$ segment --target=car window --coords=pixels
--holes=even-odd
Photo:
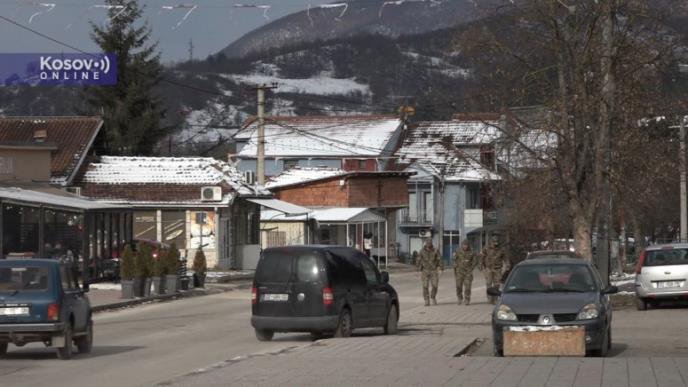
[[[260,283],[273,282],[284,283],[290,280],[292,273],[292,268],[293,258],[290,254],[283,250],[281,252],[273,251],[265,252],[261,258],[256,269],[255,280]]]
[[[644,266],[654,266],[677,265],[688,265],[688,249],[664,249],[660,250],[646,251],[646,255],[644,263]]]
[[[527,265],[516,267],[513,273],[505,287],[505,292],[590,292],[597,290],[597,285],[588,267],[584,265],[570,265],[566,264],[550,265]]]
[[[330,269],[329,270],[329,277],[333,284],[344,286],[357,286],[364,285],[366,281],[364,273],[357,259],[345,248],[332,248],[326,255]]]
[[[369,285],[379,285],[380,281],[376,270],[373,264],[367,258],[361,261],[362,266],[365,274],[366,280]]]
[[[36,290],[47,290],[49,282],[49,272],[48,268],[40,267],[4,267],[0,269],[0,292]]]
[[[320,259],[315,254],[307,254],[298,257],[297,262],[297,269],[296,271],[298,280],[300,281],[313,282],[322,280],[326,270]]]

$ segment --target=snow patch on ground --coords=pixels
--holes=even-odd
[[[102,282],[100,283],[95,283],[90,285],[89,288],[95,290],[116,290],[120,291],[121,289],[121,284],[119,283],[107,282]]]
[[[283,93],[293,93],[323,95],[346,95],[356,93],[367,95],[371,93],[368,85],[362,84],[357,82],[353,79],[345,78],[333,78],[326,73],[322,73],[317,76],[305,79],[298,79],[282,78],[272,75],[268,75],[256,73],[255,74],[245,75],[223,74],[222,76],[228,79],[247,84],[271,84],[276,83],[278,87],[276,91]]]

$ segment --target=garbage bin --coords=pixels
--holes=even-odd
[[[181,277],[181,290],[189,290],[189,284],[190,280],[188,276],[183,276],[185,277]]]

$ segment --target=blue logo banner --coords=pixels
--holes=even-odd
[[[28,85],[32,86],[43,85],[100,86],[111,86],[117,84],[117,58],[115,54],[90,53],[26,54],[27,53],[15,54],[0,53],[0,86],[7,86]]]

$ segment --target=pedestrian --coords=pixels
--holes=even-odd
[[[364,249],[365,254],[370,258],[371,257],[372,243],[372,234],[368,233],[366,234],[365,234],[363,243]]]
[[[462,243],[462,247],[454,252],[454,271],[456,282],[457,302],[460,306],[464,300],[466,305],[470,305],[471,289],[473,277],[473,272],[479,263],[478,256],[472,251],[468,240],[464,239]]]
[[[510,267],[510,262],[504,251],[500,246],[497,237],[493,236],[487,248],[482,251],[481,258],[480,269],[484,271],[486,282],[486,288],[497,287],[498,289],[503,272],[509,271]],[[488,301],[492,304],[496,304],[497,298],[496,296],[488,296]]]
[[[424,302],[425,300],[425,306],[430,306],[430,298],[432,301],[433,305],[437,305],[436,296],[438,288],[439,276],[438,270],[443,272],[444,268],[443,263],[438,251],[434,248],[431,240],[428,240],[418,256],[417,267],[421,274]]]

